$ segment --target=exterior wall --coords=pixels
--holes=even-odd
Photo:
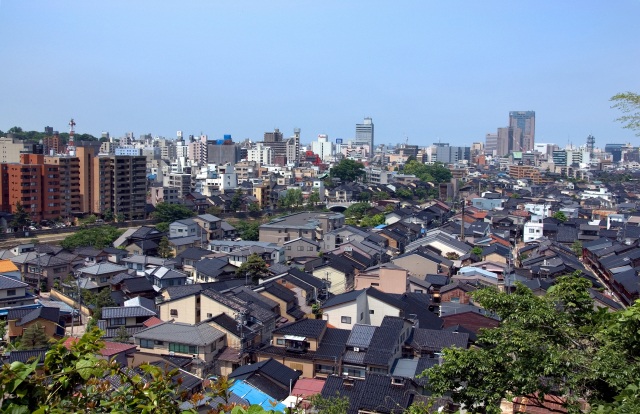
[[[222,337],[217,340],[204,346],[197,346],[197,354],[174,352],[175,356],[184,356],[191,357],[195,355],[209,364],[213,362],[214,358],[225,345],[225,338]],[[172,338],[172,340],[162,341],[156,341],[153,346],[153,348],[144,348],[140,346],[140,338],[135,337],[135,343],[141,352],[157,355],[167,355],[170,353],[169,348],[169,343],[175,343],[189,345],[189,344],[180,340],[180,338]]]
[[[200,315],[198,314],[199,310],[197,308],[197,300],[200,296],[195,295],[172,301],[162,303],[158,305],[159,313],[159,318],[164,321],[174,320],[175,322],[179,322],[193,324],[200,322]],[[171,315],[171,310],[177,310],[177,315]],[[220,313],[219,311],[216,315]]]
[[[313,257],[317,256],[320,250],[319,246],[316,246],[306,241],[302,240],[295,240],[297,241],[290,242],[283,246],[285,251],[285,257],[287,261],[297,258],[304,257]]]
[[[282,356],[284,357],[274,357],[270,355],[262,355],[258,354],[257,358],[258,362],[267,360],[272,357],[279,362],[288,367],[295,370],[302,371],[301,378],[314,378],[314,370],[313,361],[298,359],[294,357]]]
[[[347,285],[346,276],[344,273],[332,268],[323,267],[325,268],[320,268],[313,271],[313,275],[319,279],[328,280],[330,285],[328,291],[334,294],[338,294],[343,293],[347,291]]]
[[[359,274],[355,276],[354,290],[364,289],[370,287],[374,287],[379,290],[388,293],[397,293],[401,294],[407,292],[409,288],[408,281],[408,272],[403,269],[389,269],[381,268],[379,270],[379,274],[373,274],[369,275],[364,273]]]
[[[366,294],[361,294],[354,301],[328,308],[323,310],[323,319],[327,321],[333,327],[341,329],[352,329],[354,324],[363,322],[358,321],[360,311],[361,312],[366,312],[364,316],[368,316],[368,308]],[[341,318],[344,316],[352,318],[350,323],[343,323]]]
[[[418,255],[410,255],[406,256],[392,259],[392,263],[402,268],[407,270],[411,275],[418,276],[423,276],[427,274],[438,274],[437,263],[431,261]]]
[[[368,309],[364,310],[370,314],[365,316],[365,321],[368,316],[368,324],[375,326],[380,326],[384,317],[387,316],[400,316],[400,310],[379,300],[369,296],[368,299]]]
[[[8,334],[10,338],[18,337],[23,335],[24,330],[33,325],[38,324],[43,327],[45,333],[48,338],[58,337],[56,334],[57,326],[54,322],[47,320],[42,319],[38,319],[22,326],[16,326],[16,321],[9,321],[8,326]]]
[[[15,294],[11,295],[8,295],[8,289],[6,289],[0,290],[0,300],[10,299],[15,297],[16,298],[24,297],[26,294],[26,287],[19,287],[15,289],[12,290],[15,290]],[[33,303],[33,300],[30,301]]]
[[[454,289],[447,292],[441,294],[441,303],[448,302],[453,302],[462,304],[466,304],[470,303],[470,298],[469,294],[461,289]]]
[[[288,307],[287,302],[286,302],[278,297],[271,294],[265,291],[263,291],[258,294],[260,294],[272,300],[273,300],[279,304],[279,315],[282,317],[286,318],[288,322],[290,322],[295,321],[295,318],[294,318],[286,312]]]

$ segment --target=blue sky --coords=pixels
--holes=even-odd
[[[301,128],[304,143],[324,132],[331,138],[353,138],[356,124],[366,116],[374,118],[376,143],[408,142],[425,146],[439,140],[459,145],[484,140],[485,134],[507,125],[509,110],[536,110],[536,142],[581,143],[592,133],[601,147],[608,142],[638,142],[632,133],[613,121],[618,115],[610,106],[609,97],[620,91],[640,92],[640,36],[637,29],[640,1],[437,1],[239,1],[55,1],[0,0],[0,131],[15,125],[40,131],[47,125],[66,132],[69,118],[75,118],[78,132],[98,135],[105,130],[118,137],[129,131],[172,137],[181,129],[186,134],[207,133],[212,140],[230,133],[236,141],[246,138],[260,140],[263,133],[277,127],[289,137],[295,127]]]

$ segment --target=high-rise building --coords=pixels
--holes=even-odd
[[[471,155],[470,147],[466,147],[450,146],[448,144],[438,143],[434,143],[435,149],[436,147],[435,157],[433,157],[433,162],[439,162],[445,164],[455,164],[460,162],[464,160],[470,161],[470,153]]]
[[[227,164],[234,164],[240,160],[240,147],[234,143],[230,135],[224,135],[223,140],[217,140],[209,141],[208,145],[207,162],[210,164],[222,165]]]
[[[514,127],[506,127],[504,128],[498,128],[497,135],[496,155],[501,156],[505,156],[509,155],[512,151],[521,151],[521,140],[522,132],[520,128]]]
[[[365,117],[362,124],[356,124],[355,141],[352,143],[356,146],[365,145],[369,145],[369,150],[372,154],[374,151],[374,125],[371,117]]]
[[[333,144],[329,140],[327,134],[318,134],[318,140],[311,143],[312,151],[316,154],[321,158],[323,162],[327,161],[329,157],[333,156]]]
[[[283,140],[283,133],[278,130],[280,129],[276,128],[275,128],[273,132],[265,132],[264,135],[264,142],[282,142]]]
[[[533,150],[535,142],[535,111],[511,111],[509,114],[509,127],[516,128],[520,128],[521,134],[514,142],[512,151],[520,151],[524,152]]]
[[[287,140],[286,153],[287,163],[290,164],[298,165],[300,158],[300,128],[294,128],[294,134]]]
[[[101,181],[111,180],[111,203],[100,205],[100,211],[95,211],[95,213],[104,214],[108,208],[115,214],[124,216],[124,220],[145,219],[145,212],[147,185],[146,162],[146,156],[117,156],[113,156],[99,157],[97,158],[107,158],[109,165],[109,171],[105,171],[101,169],[102,176]]]

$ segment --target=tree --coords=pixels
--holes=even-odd
[[[537,296],[528,288],[518,283],[514,292],[501,292],[491,288],[480,289],[471,295],[488,313],[497,315],[501,320],[500,327],[480,331],[476,347],[468,349],[452,348],[443,350],[443,364],[428,370],[429,386],[436,395],[450,394],[455,402],[463,404],[472,412],[499,413],[501,399],[525,396],[533,403],[543,404],[545,394],[554,394],[564,399],[568,412],[579,412],[584,401],[593,407],[612,403],[617,395],[625,392],[630,384],[636,384],[640,370],[640,301],[623,311],[615,312],[595,308],[589,293],[590,281],[573,274],[560,277],[544,297]]]
[[[24,227],[30,224],[30,218],[28,212],[24,208],[21,202],[17,201],[15,208],[14,216],[12,220],[9,225],[13,228],[21,230]]]
[[[330,178],[339,178],[343,182],[354,182],[360,180],[364,178],[366,174],[364,168],[365,168],[364,164],[350,159],[343,159],[337,164],[333,166],[330,170]]]
[[[568,219],[565,214],[565,213],[561,211],[558,211],[554,213],[552,217],[561,222],[562,223],[566,222]]]
[[[235,212],[239,210],[241,208],[243,199],[243,193],[242,191],[239,187],[235,192],[232,198],[230,206],[231,210]]]
[[[113,221],[115,217],[112,210],[110,209],[106,209],[103,216],[105,222],[109,222]]]
[[[357,225],[371,207],[370,203],[362,202],[352,204],[344,211],[344,215],[346,219],[346,224]]]
[[[259,241],[259,230],[260,222],[256,221],[248,221],[239,221],[235,226],[239,236],[242,240],[249,241]]]
[[[163,236],[160,241],[158,245],[158,255],[162,258],[169,258],[173,257],[173,251],[170,245],[168,238],[165,236]]]
[[[206,209],[206,213],[216,216],[217,216],[222,213],[222,209],[218,206],[216,205],[212,205]]]
[[[454,252],[447,252],[445,255],[446,258],[450,260],[458,260],[460,256],[459,255],[458,253]]]
[[[125,231],[111,226],[101,226],[80,230],[68,236],[61,242],[61,246],[67,250],[71,250],[77,247],[94,247],[98,249],[101,249],[111,245]]]
[[[372,216],[371,215],[367,215],[361,218],[359,225],[362,227],[375,227],[381,224],[385,224],[385,215],[381,213]]]
[[[320,202],[320,197],[319,192],[317,189],[313,189],[309,195],[307,202],[309,207],[313,208],[314,207]]]
[[[88,305],[92,308],[93,318],[97,320],[101,319],[101,312],[103,307],[109,307],[116,306],[116,304],[111,296],[111,292],[110,288],[103,288],[97,292],[99,293],[94,293],[90,291],[86,290],[82,290],[81,294],[83,302]]]
[[[573,251],[575,255],[579,257],[582,256],[583,250],[583,246],[580,240],[576,240],[571,246],[571,250]]]
[[[43,368],[39,369],[37,359],[29,363],[15,362],[11,364],[1,364],[0,373],[0,412],[23,413],[72,413],[81,412],[104,413],[118,412],[135,413],[179,413],[180,394],[177,388],[179,381],[174,381],[177,370],[166,372],[160,367],[144,364],[135,371],[121,368],[118,363],[101,358],[98,355],[105,344],[100,340],[102,333],[98,328],[86,333],[80,338],[72,342],[69,349],[60,341],[45,353]],[[203,398],[200,393],[193,398]]]
[[[116,335],[114,338],[114,342],[127,343],[131,342],[130,341],[131,336],[128,332],[125,326],[122,326],[117,330]]]
[[[189,218],[195,215],[195,213],[184,205],[176,204],[170,204],[165,202],[161,202],[156,205],[155,210],[150,216],[160,222],[171,223],[175,221],[184,219]]]
[[[49,347],[49,339],[46,334],[44,326],[43,326],[36,322],[36,323],[24,329],[23,333],[20,339],[20,344],[19,349],[24,350],[42,349]]]
[[[476,246],[472,248],[471,251],[472,254],[479,258],[482,258],[483,250],[481,247],[477,246]]]
[[[310,400],[311,404],[318,413],[319,414],[342,414],[347,412],[349,408],[349,398],[346,396],[341,396],[337,394],[333,397],[323,397],[320,393],[315,395],[311,396]]]
[[[623,128],[636,131],[636,136],[640,136],[640,95],[632,92],[626,92],[624,93],[619,93],[613,96],[609,101],[614,102],[612,108],[620,110],[624,115],[615,120],[624,124]]]
[[[413,193],[410,189],[406,188],[400,188],[395,191],[396,196],[402,199],[412,199],[414,194]]]
[[[368,203],[371,199],[371,193],[368,191],[363,191],[358,194],[358,199],[359,201]]]
[[[236,275],[239,277],[243,276],[245,277],[250,276],[253,282],[256,283],[258,282],[260,278],[266,276],[268,273],[268,268],[265,261],[257,254],[254,253],[249,256],[246,261],[242,263],[240,267],[236,271]]]

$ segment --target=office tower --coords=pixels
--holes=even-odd
[[[298,165],[300,158],[300,128],[294,128],[294,134],[287,140],[286,153],[287,163],[290,164]]]
[[[333,144],[329,140],[327,134],[318,134],[318,140],[311,143],[313,153],[317,154],[321,158],[323,162],[326,162],[329,158],[333,156]]]
[[[230,135],[224,135],[224,139],[209,141],[208,145],[207,162],[210,164],[222,165],[227,164],[234,164],[240,160],[240,147],[234,143]]]
[[[282,142],[283,140],[283,133],[278,130],[280,129],[276,128],[275,128],[273,132],[265,132],[264,135],[264,142]]]
[[[496,156],[505,156],[509,155],[512,151],[521,151],[521,140],[522,132],[520,128],[514,127],[507,127],[503,128],[498,128],[496,151]]]
[[[514,137],[517,139],[513,144],[512,151],[532,151],[535,143],[535,111],[511,111],[509,114],[509,127],[520,129],[522,135]]]
[[[252,161],[256,162],[261,165],[271,165],[273,162],[273,155],[272,148],[264,145],[264,143],[257,143],[255,147],[248,150],[247,153],[247,161]]]
[[[374,150],[374,125],[372,122],[372,118],[365,116],[363,124],[356,124],[356,131],[354,143],[355,146],[368,145],[370,153],[373,154]]]
[[[433,145],[436,147],[436,151],[434,161],[439,162],[445,164],[455,164],[464,160],[469,161],[470,159],[471,150],[470,147],[466,147],[450,146],[447,144],[438,143]]]

